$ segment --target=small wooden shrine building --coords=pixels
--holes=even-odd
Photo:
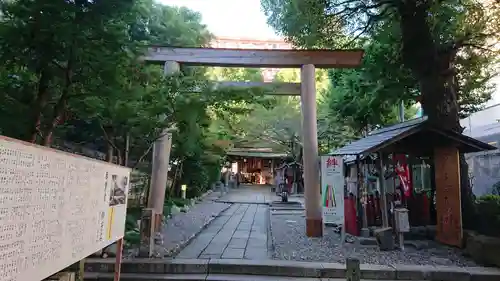
[[[351,193],[355,193],[357,214],[357,227],[368,227],[367,218],[359,214],[368,212],[369,205],[368,190],[371,170],[381,179],[386,179],[379,182],[380,187],[375,187],[381,198],[387,198],[385,186],[387,178],[392,172],[394,177],[399,179],[399,185],[411,189],[411,186],[404,185],[412,182],[413,177],[405,159],[412,159],[431,166],[430,183],[434,199],[429,204],[435,204],[435,218],[437,230],[437,240],[446,244],[456,246],[462,246],[462,226],[460,184],[460,166],[459,153],[469,153],[496,149],[496,147],[459,133],[441,128],[434,124],[430,123],[426,117],[421,117],[371,132],[368,136],[353,142],[332,152],[331,155],[344,155],[352,161],[346,161],[350,166],[346,171],[347,197]],[[380,213],[382,217],[390,213],[390,204],[385,199],[374,211]],[[353,183],[357,192],[351,192]],[[349,210],[345,210],[347,218]],[[405,188],[402,192],[406,192]]]

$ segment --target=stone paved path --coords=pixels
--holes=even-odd
[[[185,248],[175,258],[192,259],[198,258],[203,259],[213,258],[222,259],[250,259],[257,260],[268,259],[268,239],[267,235],[268,225],[268,206],[263,204],[239,204],[234,204],[217,218]]]

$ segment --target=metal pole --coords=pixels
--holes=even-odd
[[[124,162],[123,164],[126,168],[128,165],[129,159],[130,141],[130,133],[127,133],[125,137],[125,145]]]
[[[121,272],[122,254],[123,250],[123,241],[124,237],[120,238],[116,241],[116,249],[117,247],[116,253],[114,271],[114,281],[118,281],[120,280]],[[80,271],[84,270],[84,260],[80,265]],[[84,277],[83,272],[81,276],[82,280],[83,281]],[[112,156],[109,162],[112,162]],[[125,153],[128,154],[128,151]],[[128,146],[126,149],[128,150]],[[119,152],[120,151],[116,152],[119,153]],[[126,159],[125,162],[127,161]]]
[[[384,157],[385,157],[384,153],[380,152],[379,153],[379,162],[378,160],[379,168],[379,182],[381,201],[381,207],[382,223],[383,227],[387,227],[389,226],[387,210],[387,200],[386,195],[385,180],[384,173],[385,175],[384,162]]]
[[[360,159],[359,155],[356,155],[355,165],[356,167],[356,198],[357,196],[356,205],[357,229],[359,230],[362,226],[361,224],[362,220],[362,213],[361,215],[362,209],[361,196],[362,192],[360,178],[361,178],[360,163]]]
[[[405,108],[404,103],[402,100],[399,105],[399,111],[398,109],[399,115],[399,120],[400,122],[404,122],[405,120],[404,113],[405,115]]]
[[[367,203],[368,198],[367,189],[367,181],[368,169],[368,165],[366,164],[367,165],[362,165],[362,172],[360,181],[362,185],[362,194],[363,202],[362,207],[363,213],[362,222],[361,237],[369,237],[370,233],[369,232],[368,226],[367,211]]]
[[[400,246],[401,251],[404,251],[404,234],[402,232],[398,232],[399,248]]]
[[[315,68],[315,67],[311,64],[301,66],[301,96],[302,118],[303,142],[304,179],[305,191],[306,225],[306,233],[308,237],[321,237],[323,234],[323,227],[321,207],[321,202],[319,179],[320,171],[318,157],[317,127],[316,106]]]
[[[226,165],[225,182],[225,193],[227,194],[229,191],[229,185],[230,175],[229,162],[227,162]]]

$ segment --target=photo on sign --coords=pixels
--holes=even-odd
[[[110,197],[109,206],[121,205],[126,203],[126,196],[128,181],[128,177],[124,176],[112,175],[111,186],[111,190]]]

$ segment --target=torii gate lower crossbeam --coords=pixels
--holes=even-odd
[[[157,63],[170,61],[192,65],[236,67],[301,68],[301,93],[304,160],[305,207],[306,211],[306,234],[310,237],[321,237],[323,229],[319,180],[320,172],[318,151],[316,107],[315,68],[350,68],[359,66],[363,55],[363,50],[275,50],[261,50],[198,48],[187,48],[153,47],[142,59],[151,63]],[[157,188],[166,188],[166,185],[156,184]],[[156,194],[164,194],[164,191]]]

